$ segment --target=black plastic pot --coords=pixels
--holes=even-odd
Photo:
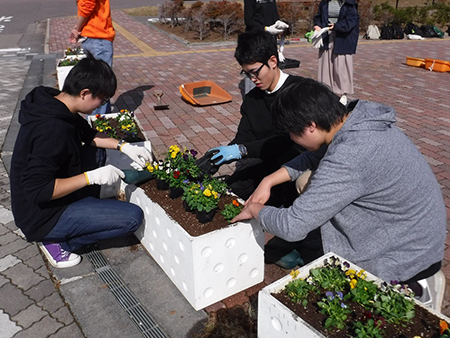
[[[186,211],[187,212],[191,212],[191,213],[195,211],[188,205],[188,204],[184,199],[182,202],[183,206]]]
[[[175,199],[178,198],[182,196],[184,192],[183,188],[179,187],[170,187],[169,190],[169,195],[171,199]]]
[[[204,224],[212,221],[216,212],[216,209],[212,209],[211,211],[207,212],[203,210],[204,211],[196,211],[196,216],[200,223]]]
[[[156,179],[156,186],[158,190],[168,190],[169,188],[169,183],[165,181],[160,179]]]

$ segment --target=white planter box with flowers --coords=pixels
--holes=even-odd
[[[327,337],[314,328],[302,318],[297,315],[274,297],[272,294],[277,293],[284,289],[288,283],[293,280],[293,275],[288,275],[259,291],[258,300],[258,338],[272,338],[276,337],[295,338],[301,337],[304,338],[324,338]],[[297,270],[299,274],[295,277],[305,279],[310,275],[310,269],[322,267],[325,260],[333,256],[337,258],[342,262],[348,262],[350,265],[350,269],[357,271],[363,270],[356,265],[333,253],[329,253]],[[450,319],[431,308],[431,304],[425,304],[414,299],[414,302],[420,306],[424,307],[439,318],[450,324]],[[371,281],[375,281],[375,284],[379,286],[383,281],[370,273],[366,272],[366,280]]]
[[[204,308],[263,281],[264,275],[264,232],[257,221],[242,222],[196,237],[190,235],[177,223],[169,217],[163,208],[149,199],[143,190],[129,184],[125,189],[127,200],[138,205],[144,210],[145,222],[135,234],[143,245],[192,306],[197,310]]]
[[[64,55],[63,59],[58,60],[57,67],[56,66],[58,85],[59,90],[62,90],[65,80],[67,76],[70,71],[78,61],[86,57],[85,53],[81,49],[73,50],[68,49],[64,51]],[[71,53],[77,53],[75,54],[69,54]]]
[[[122,190],[125,194],[126,200],[140,206],[144,212],[144,224],[134,233],[145,248],[180,291],[194,309],[199,310],[246,289],[263,281],[264,277],[264,234],[261,227],[257,221],[245,222],[240,222],[218,230],[196,237],[189,235],[184,228],[172,219],[161,206],[151,200],[142,189],[130,184],[122,184],[102,189],[102,197],[112,196]],[[126,155],[114,150],[107,150],[107,163],[112,164],[122,169],[130,169],[130,161]],[[135,143],[145,145],[151,152],[151,146],[149,141]],[[89,116],[88,120],[92,126],[96,116]],[[108,114],[107,117],[115,118],[118,114]]]
[[[131,165],[132,161],[127,155],[123,153],[116,150],[110,149],[106,149],[106,165],[110,164],[115,166],[120,169],[134,169]],[[124,187],[127,185],[122,181],[117,183],[109,186],[101,185],[100,198],[107,198],[119,195],[119,191],[124,191]],[[145,146],[152,153],[152,149],[150,141],[146,141],[136,142],[132,142],[133,144],[141,146]],[[94,121],[97,120],[97,116],[93,115],[89,115],[87,118],[88,123],[94,128]],[[102,115],[102,117],[114,119],[120,114],[117,113],[108,114]],[[139,128],[142,130],[136,118],[135,121]]]

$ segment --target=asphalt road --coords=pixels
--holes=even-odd
[[[77,7],[76,0],[0,0],[0,50],[5,49],[30,49],[30,52],[37,53],[43,53],[46,25],[46,19],[50,18],[76,15]],[[110,0],[111,6],[114,9],[132,8],[146,6],[154,6],[160,3],[164,3],[166,0]]]

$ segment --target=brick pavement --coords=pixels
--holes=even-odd
[[[239,74],[240,68],[233,56],[235,46],[231,44],[206,46],[186,45],[128,16],[120,11],[114,11],[113,16],[118,32],[114,46],[115,50],[114,69],[118,77],[119,87],[115,100],[117,109],[133,109],[157,155],[162,154],[173,143],[196,149],[203,153],[212,146],[227,143],[235,133],[240,116],[239,109],[242,99],[238,84],[241,80]],[[444,39],[431,39],[420,41],[403,40],[399,41],[360,41],[354,63],[355,98],[380,102],[396,107],[398,114],[398,124],[424,154],[441,184],[449,217],[450,199],[450,131],[449,74],[428,71],[424,69],[406,66],[406,56],[450,60],[450,38]],[[232,102],[215,106],[195,107],[183,101],[178,89],[179,84],[211,79],[234,97]],[[301,60],[300,68],[287,70],[288,73],[315,78],[317,70],[317,51],[305,42],[297,42],[285,47],[285,57]],[[74,22],[74,17],[53,20],[50,29],[50,52],[60,52],[68,46],[60,38]],[[170,105],[170,110],[155,111],[153,107],[156,103],[152,93],[155,88],[164,91],[163,102]],[[450,239],[447,240],[443,270],[446,276],[450,278]],[[450,288],[448,283],[443,306],[443,313],[450,316]],[[233,168],[221,168],[221,173],[229,173]]]
[[[238,85],[240,68],[233,56],[234,44],[187,46],[119,11],[113,11],[113,17],[117,32],[115,47],[114,69],[119,81],[119,90],[114,98],[116,110],[126,108],[134,111],[158,156],[174,143],[196,149],[203,153],[212,146],[227,143],[235,133],[239,119],[239,108],[242,101]],[[398,124],[425,155],[440,183],[448,211],[450,207],[450,104],[446,103],[449,96],[449,74],[432,72],[404,65],[407,56],[450,60],[450,38],[440,40],[412,41],[360,41],[355,59],[355,98],[371,100],[394,106],[398,113]],[[1,165],[0,174],[0,291],[2,298],[0,309],[0,326],[9,337],[46,336],[83,337],[81,332],[60,297],[50,278],[37,247],[24,241],[16,230],[10,210],[7,174]],[[180,84],[207,79],[214,81],[233,96],[233,102],[220,105],[205,107],[193,107],[182,100],[178,88]],[[303,41],[286,47],[284,56],[301,60],[300,69],[289,69],[288,73],[315,78],[317,66],[317,51]],[[67,46],[66,39],[67,33],[74,23],[75,17],[51,19],[49,42],[50,53],[61,53]],[[1,60],[0,66],[8,70],[9,81],[4,75],[2,87],[12,91],[20,91],[23,72],[27,67],[27,61],[23,59],[23,68],[10,65]],[[259,285],[210,307],[210,311],[244,302],[262,286]],[[450,316],[450,253],[447,240],[443,270],[447,278],[447,287],[442,312]],[[14,106],[4,106],[5,99],[0,94],[0,119],[3,126],[8,123],[16,102],[5,102]],[[170,110],[156,111],[152,107],[157,103],[153,93],[154,88],[164,91],[163,102],[170,105]],[[280,271],[269,267],[266,273],[266,284],[279,278]],[[2,145],[6,128],[0,128],[0,140]],[[233,167],[223,167],[220,173],[229,173]]]

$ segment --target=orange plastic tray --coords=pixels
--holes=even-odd
[[[192,83],[181,84],[179,88],[181,94],[184,99],[194,105],[202,106],[209,105],[219,104],[231,101],[232,100],[232,96],[215,83],[211,81],[206,80]]]
[[[406,57],[406,65],[410,66],[419,67],[424,67],[425,65],[425,59],[419,58],[410,57]]]
[[[425,60],[425,67],[428,71],[429,70],[440,72],[446,72],[450,71],[450,62],[446,61],[438,60],[427,58]]]

